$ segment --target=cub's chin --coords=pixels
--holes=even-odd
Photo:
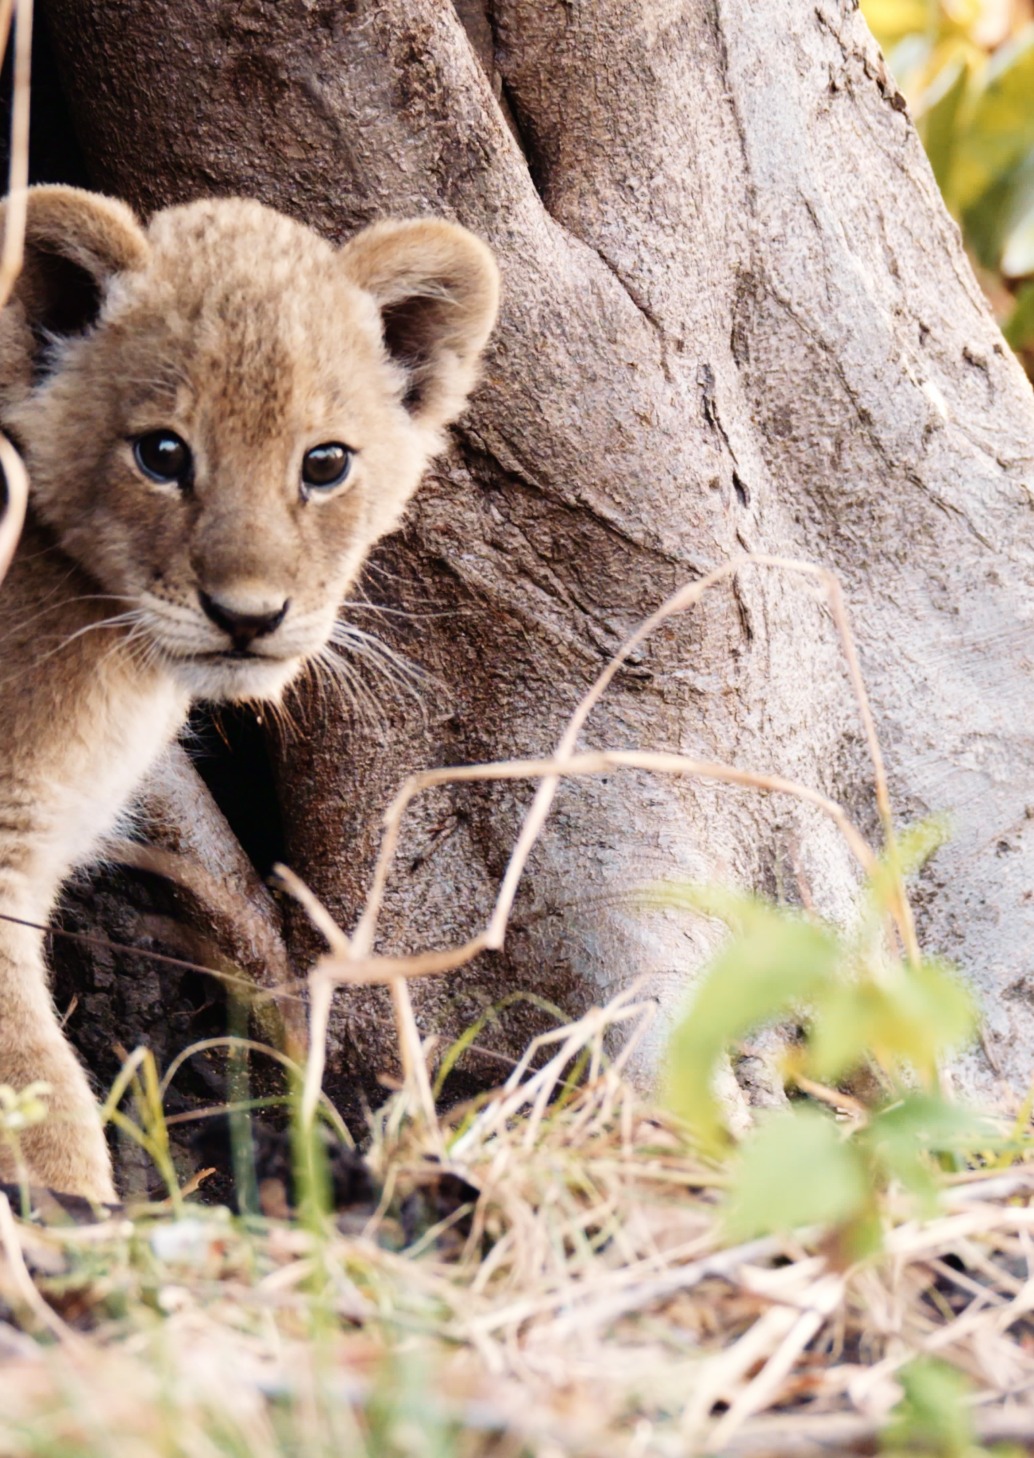
[[[277,701],[289,683],[301,670],[305,662],[302,657],[278,658],[256,654],[238,654],[227,652],[170,658],[167,663],[171,674],[193,699],[226,703],[242,701]]]

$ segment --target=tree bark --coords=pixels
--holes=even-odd
[[[302,693],[295,736],[270,742],[288,861],[349,928],[363,902],[384,808],[407,771],[427,765],[548,754],[588,685],[628,633],[678,586],[744,550],[805,557],[832,567],[844,581],[901,820],[947,812],[953,837],[925,873],[919,894],[923,941],[962,965],[984,1004],[985,1044],[958,1060],[960,1082],[982,1095],[1027,1084],[1034,1036],[1030,683],[1032,392],[993,324],[901,100],[852,0],[639,0],[276,0],[45,0],[83,155],[95,184],[147,210],[205,193],[251,193],[339,239],[374,217],[435,212],[460,219],[492,243],[504,268],[505,306],[478,394],[408,520],[369,573],[369,597],[403,617],[347,610],[426,670],[422,711],[375,677],[380,725]],[[642,907],[631,893],[654,880],[735,881],[846,916],[857,874],[833,827],[795,800],[635,773],[566,784],[528,870],[505,949],[457,975],[416,985],[420,1026],[446,1040],[507,994],[525,989],[575,1012],[645,973],[665,1012],[640,1050],[644,1072],[657,1061],[665,1025],[717,934],[711,924]],[[748,566],[685,617],[669,623],[619,677],[582,736],[586,746],[673,749],[801,779],[844,803],[863,829],[876,831],[870,764],[832,622],[807,583]],[[485,916],[532,788],[498,786],[427,794],[410,816],[388,904],[382,945],[410,950],[446,944],[472,932]],[[339,995],[329,1073],[340,1099],[393,1060],[389,1006],[379,990]],[[483,1082],[543,1021],[540,1009],[516,1005],[469,1068]],[[296,964],[317,945],[295,917],[286,934]]]

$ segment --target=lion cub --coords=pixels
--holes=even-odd
[[[30,192],[24,269],[0,322],[0,423],[24,456],[31,482],[29,517],[15,561],[0,591],[0,912],[45,925],[63,881],[112,827],[156,757],[179,731],[194,700],[272,700],[328,642],[337,611],[373,543],[396,525],[446,424],[462,409],[497,308],[497,270],[488,249],[464,229],[438,220],[380,223],[338,249],[305,227],[251,200],[202,201],[160,212],[146,228],[118,201],[64,187],[41,187]],[[51,1002],[39,930],[0,921],[0,1081],[18,1088],[40,1078],[51,1085],[50,1116],[24,1136],[24,1153],[34,1182],[104,1201],[114,1198],[108,1150],[84,1072],[62,1034]]]

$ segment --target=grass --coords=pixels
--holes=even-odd
[[[18,1220],[0,1203],[0,1453],[70,1458],[208,1458],[212,1455],[568,1455],[795,1454],[870,1451],[892,1419],[907,1425],[905,1451],[977,1453],[981,1441],[1034,1441],[1033,1170],[1025,1165],[942,1177],[941,1213],[921,1222],[909,1200],[892,1190],[882,1202],[883,1249],[850,1264],[821,1227],[730,1244],[721,1209],[728,1168],[695,1154],[673,1117],[647,1104],[604,1056],[603,1036],[619,1022],[633,1030],[648,1010],[628,999],[558,1034],[561,1054],[536,1073],[427,1126],[422,1109],[403,1089],[377,1118],[369,1159],[383,1194],[376,1207],[297,1222],[242,1217],[187,1203],[177,1213],[154,1207],[93,1224],[44,1227]],[[936,1416],[951,1423],[938,1437],[910,1387],[938,1381]],[[435,1203],[443,1170],[462,1176],[461,1197]],[[424,1194],[422,1218],[400,1229],[415,1192]],[[585,1074],[576,1086],[563,1079],[580,1062]]]

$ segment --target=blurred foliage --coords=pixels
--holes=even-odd
[[[956,1369],[929,1357],[913,1359],[900,1373],[903,1396],[881,1438],[881,1451],[885,1458],[906,1458],[917,1453],[925,1453],[940,1458],[970,1458],[977,1450],[973,1439],[971,1414],[968,1401],[970,1386],[963,1374]]]
[[[689,1007],[670,1035],[665,1062],[664,1103],[686,1122],[694,1142],[720,1159],[731,1153],[726,1221],[733,1239],[813,1224],[830,1226],[844,1255],[851,1259],[879,1246],[884,1194],[902,1190],[928,1215],[936,1208],[938,1172],[1008,1147],[1008,1140],[983,1117],[952,1102],[941,1090],[939,1061],[974,1037],[977,1011],[966,988],[942,962],[905,951],[899,920],[905,881],[943,841],[943,826],[929,821],[904,832],[868,875],[855,924],[846,930],[792,907],[775,905],[737,892],[672,883],[652,888],[650,902],[722,920],[732,933],[698,983]],[[739,1052],[749,1033],[777,1022],[801,1029],[782,1056],[781,1076],[792,1097],[785,1108],[765,1115],[737,1150],[718,1087],[722,1066]]]
[[[947,205],[956,218],[1006,336],[1034,377],[1034,0],[861,0],[862,12],[883,49],[893,75],[905,95]]]

